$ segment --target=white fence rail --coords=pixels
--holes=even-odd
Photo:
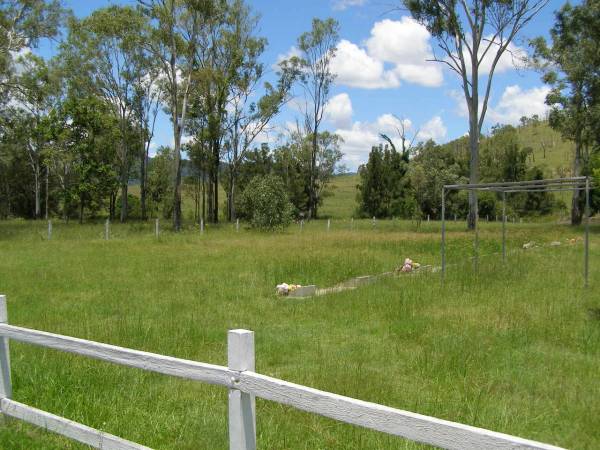
[[[12,400],[10,377],[9,339],[81,355],[114,363],[187,379],[229,387],[229,441],[231,450],[250,450],[256,448],[256,425],[255,396],[347,423],[447,449],[560,449],[558,447],[487,430],[359,400],[311,388],[255,373],[254,332],[243,330],[231,330],[228,334],[228,367],[185,360],[9,325],[7,321],[6,296],[0,296],[0,410],[2,414],[25,421],[99,449],[149,449],[143,446]]]

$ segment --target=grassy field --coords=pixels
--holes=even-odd
[[[45,240],[45,224],[18,221],[0,222],[0,291],[8,296],[10,323],[168,355],[226,365],[226,331],[237,327],[256,331],[257,371],[302,384],[358,398],[572,448],[600,448],[600,322],[588,309],[600,307],[600,231],[596,226],[592,236],[591,289],[582,289],[582,243],[521,252],[522,243],[534,240],[540,244],[579,236],[580,230],[549,224],[509,224],[510,265],[502,266],[497,255],[482,257],[479,272],[474,272],[468,258],[472,253],[472,238],[461,223],[450,223],[448,258],[451,267],[444,287],[436,273],[392,278],[355,290],[312,299],[294,301],[276,298],[273,287],[280,281],[328,286],[352,277],[392,270],[407,256],[425,264],[439,264],[439,223],[423,224],[418,231],[410,222],[379,221],[374,230],[369,221],[357,222],[351,231],[348,220],[332,220],[332,230],[327,234],[324,221],[309,223],[301,233],[297,225],[280,234],[263,234],[247,230],[236,233],[230,225],[208,229],[203,237],[192,226],[179,235],[166,232],[154,239],[152,224],[114,225],[110,242],[102,240],[103,224],[69,225],[55,223],[53,240]],[[227,449],[227,390],[171,378],[12,342],[11,347],[14,399],[158,449]],[[409,442],[259,400],[257,402],[258,446],[265,449],[425,448]],[[0,432],[0,449],[72,449],[85,447],[12,420]],[[485,222],[481,234],[482,254],[499,252],[499,227]]]
[[[347,174],[334,177],[329,192],[331,194],[324,199],[323,205],[319,211],[320,216],[325,218],[329,217],[335,219],[348,219],[356,215],[356,210],[358,206],[357,199],[358,190],[357,187],[360,181],[360,177],[356,174]]]

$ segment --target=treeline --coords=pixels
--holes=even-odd
[[[276,74],[269,74],[261,60],[268,41],[257,34],[258,17],[243,0],[139,0],[135,6],[107,6],[80,20],[64,9],[58,0],[19,0],[0,4],[0,217],[38,218],[56,216],[81,220],[106,213],[111,219],[146,218],[157,215],[170,216],[177,231],[182,222],[182,189],[190,190],[195,202],[194,218],[215,222],[237,218],[236,206],[251,173],[271,172],[283,180],[296,212],[315,218],[327,183],[341,157],[337,136],[321,132],[320,126],[333,77],[329,67],[338,39],[338,22],[314,19],[312,29],[298,37],[298,55],[280,62]],[[291,98],[294,85],[299,85],[307,99],[297,129],[281,139],[282,143],[270,152],[260,146],[272,120]],[[154,159],[149,156],[161,110],[170,118],[174,145],[160,149]],[[29,52],[44,39],[59,40],[57,54],[48,60]],[[139,182],[139,195],[130,193],[133,180]],[[183,175],[184,165],[190,175]]]
[[[445,184],[467,184],[469,177],[469,158],[468,137],[443,145],[438,145],[432,141],[421,143],[406,151],[398,151],[393,144],[373,148],[366,164],[360,167],[359,202],[359,214],[365,217],[398,217],[418,220],[429,216],[433,219],[439,219],[441,214],[441,191]],[[481,140],[480,160],[481,182],[539,180],[548,177],[541,166],[528,164],[533,152],[533,148],[520,146],[517,128],[508,125],[494,127],[490,136]],[[507,196],[507,214],[524,217],[549,214],[557,210],[566,210],[566,205],[551,192],[531,192],[527,193],[512,193]],[[480,217],[499,218],[502,213],[502,194],[480,191],[478,209]],[[452,191],[447,196],[446,210],[448,217],[467,218],[469,211],[468,193],[464,191]],[[593,196],[592,208],[596,211],[600,208],[600,198]],[[521,122],[527,124],[540,119],[535,117]]]

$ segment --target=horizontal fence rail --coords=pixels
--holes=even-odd
[[[11,325],[6,323],[6,298],[0,295],[0,363],[0,410],[4,415],[25,421],[99,449],[142,450],[146,447],[12,400],[10,386],[10,366],[8,354],[8,339],[14,340],[163,374],[223,386],[229,388],[229,437],[231,450],[252,450],[256,448],[256,416],[254,398],[257,397],[344,422],[446,449],[523,449],[556,450],[561,448],[547,444],[381,405],[327,392],[263,375],[254,372],[254,333],[246,330],[230,330],[228,336],[228,367],[185,360]]]
[[[118,437],[75,422],[65,418],[51,414],[9,399],[2,399],[0,402],[0,410],[4,415],[30,423],[45,429],[67,437],[95,448],[106,450],[152,450],[148,447],[134,443]]]

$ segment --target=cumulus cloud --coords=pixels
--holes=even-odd
[[[427,61],[433,57],[433,51],[430,42],[431,35],[424,27],[408,16],[404,16],[398,21],[387,19],[375,23],[371,31],[371,37],[365,42],[369,55],[379,60],[393,64],[392,72],[400,79],[411,83],[434,87],[441,85],[443,81],[442,69],[439,63]]]
[[[369,89],[390,88],[400,86],[400,81],[396,75],[391,71],[385,70],[383,62],[369,55],[366,50],[347,40],[342,40],[338,43],[336,55],[331,64],[332,71],[337,75],[335,82],[341,85]]]
[[[441,86],[443,79],[442,65],[427,60],[434,56],[430,42],[430,34],[426,29],[411,18],[406,16],[397,21],[386,19],[375,23],[371,31],[370,37],[360,46],[347,40],[341,40],[338,45],[338,50],[336,56],[332,62],[332,71],[337,74],[336,83],[343,85],[368,89],[394,88],[400,86],[401,82],[406,82],[431,87]]]
[[[401,141],[398,131],[403,125],[407,133],[407,137],[411,137],[416,131],[412,122],[408,119],[401,119],[391,114],[383,114],[377,118],[374,122],[354,122],[350,128],[344,129],[338,129],[334,132],[343,138],[341,149],[344,154],[344,162],[350,169],[355,170],[358,166],[366,161],[372,146],[386,142],[380,137],[380,133],[387,134],[392,140],[398,149],[401,148]],[[446,129],[440,117],[436,116],[426,123],[421,129],[417,136],[417,140],[436,139],[443,139],[446,135]]]
[[[435,116],[424,124],[419,131],[416,138],[420,141],[426,141],[430,139],[438,142],[442,140],[446,137],[447,133],[447,129],[443,122],[442,118],[439,116]]]
[[[335,126],[335,127],[344,129],[351,127],[352,121],[353,109],[351,99],[347,93],[341,93],[331,98],[327,103],[325,107],[325,118]]]
[[[334,10],[341,11],[354,6],[361,6],[365,4],[367,0],[337,0],[333,1],[332,6]]]
[[[510,43],[505,51],[500,58],[495,69],[495,73],[500,73],[524,66],[528,56],[525,49],[514,44]],[[480,73],[484,75],[489,74],[498,48],[498,43],[492,45],[488,52],[485,55],[480,65]],[[471,62],[471,58],[466,49],[464,52],[465,65],[470,68]],[[484,41],[479,51],[479,57],[481,58],[489,42]],[[493,36],[489,36],[485,39],[491,40]]]
[[[489,121],[496,123],[509,124],[515,125],[519,123],[520,118],[524,116],[528,117],[536,114],[541,117],[545,116],[549,109],[545,102],[546,97],[550,90],[548,86],[542,86],[524,90],[519,85],[511,85],[506,88],[497,104],[489,109],[487,117]]]

